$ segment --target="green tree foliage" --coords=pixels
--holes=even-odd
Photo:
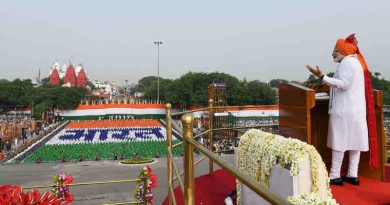
[[[139,92],[146,92],[144,91],[148,88],[146,87],[150,87],[153,83],[157,83],[157,77],[155,76],[148,76],[143,78],[138,81],[138,85],[136,89],[138,93]],[[164,79],[160,77],[160,81],[162,79]]]
[[[315,76],[316,75],[311,74],[307,80],[306,79],[305,84],[322,84],[322,80]],[[334,73],[332,72],[330,72],[326,74],[328,77],[333,77]]]
[[[322,80],[315,76],[316,75],[310,74],[309,78],[305,81],[305,84],[322,84]]]
[[[284,83],[288,83],[288,81],[283,79],[272,79],[269,83],[270,86],[274,88],[279,88],[279,85]]]
[[[144,97],[150,99],[157,99],[158,85],[157,86],[158,82],[156,77],[155,81],[152,81],[148,86],[144,88]],[[171,86],[172,80],[160,78],[159,83],[160,83],[159,87],[160,85],[159,91],[160,89],[160,99],[166,99],[166,95]]]
[[[210,77],[210,84],[211,82],[218,83],[226,83],[227,87],[227,104],[230,105],[243,105],[247,104],[248,98],[248,97],[245,92],[245,89],[243,81],[241,81],[235,77],[231,75],[223,73],[215,72],[213,73],[208,74]],[[207,104],[207,99],[206,102]]]
[[[88,80],[87,82],[87,86],[89,86],[92,90],[95,89],[95,86],[92,82]],[[62,82],[59,83],[62,84]]]
[[[247,100],[245,104],[259,105],[274,104],[276,103],[275,92],[272,88],[265,83],[256,80],[254,81],[250,81],[246,87],[245,85],[245,90],[247,94]]]
[[[247,82],[245,79],[241,81],[235,77],[228,74],[216,72],[211,73],[195,72],[188,72],[179,78],[171,80],[160,78],[160,98],[175,105],[185,107],[191,105],[195,105],[206,106],[208,103],[208,87],[210,83],[226,83],[227,87],[227,101],[228,105],[262,104],[274,104],[276,101],[275,93],[266,83],[262,83],[258,81],[253,81]],[[149,76],[140,80],[138,86],[139,90],[144,92],[144,98],[157,99],[157,78],[153,76]],[[250,86],[250,92],[247,91]]]
[[[60,92],[57,96],[57,98],[56,102],[54,106],[58,107],[60,109],[67,109],[74,108],[80,103],[80,99],[84,98],[86,94],[86,89],[81,88],[67,87],[59,87],[61,88]]]
[[[42,119],[42,113],[43,115],[45,111],[46,113],[50,108],[47,104],[43,103],[42,103],[35,105],[32,110],[33,110],[32,117],[35,119]]]
[[[34,117],[41,117],[42,112],[45,112],[53,108],[68,109],[75,108],[79,104],[80,100],[84,97],[86,93],[86,89],[82,88],[68,87],[55,86],[51,86],[47,84],[37,87],[33,87],[31,80],[23,80],[17,79],[13,81],[1,80],[0,83],[0,113],[4,113],[15,108],[22,108],[33,107],[34,113],[33,112]]]
[[[28,106],[29,102],[29,96],[25,93],[30,93],[33,88],[31,81],[32,80],[24,80],[16,79],[12,82],[5,80],[0,81],[0,113],[2,113],[10,110],[16,108],[22,108]]]
[[[209,76],[205,73],[196,73],[190,72],[185,74],[179,78],[174,80],[167,94],[167,101],[177,105],[185,106],[192,105],[206,105],[208,101],[208,85],[210,82]]]
[[[390,103],[390,81],[383,79],[385,78],[380,78],[381,76],[381,74],[377,72],[373,73],[375,74],[371,73],[371,77],[372,85],[373,89],[382,90],[383,94],[383,102],[384,104],[389,105]]]
[[[41,79],[41,83],[44,84],[49,84],[50,78],[48,77]]]

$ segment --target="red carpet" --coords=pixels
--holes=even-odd
[[[196,186],[195,187],[195,194],[196,198],[195,203],[197,205],[225,205],[224,199],[229,193],[235,189],[235,178],[228,173],[223,170],[217,170],[213,176],[209,175],[204,175],[196,178],[195,181]],[[180,205],[184,204],[181,190],[178,186],[175,190],[176,200],[177,204]],[[167,200],[163,201],[163,205],[168,205]]]
[[[344,205],[371,205],[386,204],[390,204],[390,183],[381,182],[367,178],[360,177],[361,186],[354,186],[344,182],[344,186],[340,187],[341,186],[331,186],[332,192],[337,202]]]
[[[366,178],[360,178],[361,184],[360,186],[353,186],[346,183],[341,187],[335,186],[331,186],[332,192],[337,202],[342,205],[381,205],[390,204],[390,183],[381,182]],[[217,170],[214,174],[214,176],[206,175],[198,177],[195,180],[196,187],[195,191],[196,198],[195,205],[224,205],[224,199],[228,193],[230,193],[235,187],[235,178],[223,170]],[[183,203],[182,193],[180,189],[176,187],[175,192],[177,204],[182,205]],[[163,205],[167,204],[166,199],[163,204]]]
[[[390,182],[390,165],[388,164],[386,164],[384,168],[385,168],[385,182]]]

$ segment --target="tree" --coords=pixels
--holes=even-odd
[[[310,74],[309,78],[305,81],[305,84],[322,84],[322,80],[315,76],[316,75]]]
[[[374,75],[371,73],[370,72],[371,78],[371,80],[373,89],[382,90],[383,94],[383,103],[388,105],[389,103],[390,105],[390,81],[388,81],[383,78],[378,78],[382,75],[378,72],[375,72]]]
[[[284,83],[288,83],[288,81],[283,79],[272,79],[269,83],[270,86],[274,88],[279,88],[279,85]]]
[[[80,101],[86,94],[86,89],[81,89],[73,87],[62,87],[61,92],[59,93],[54,106],[58,107],[60,109],[69,109],[77,107],[78,104],[79,106]]]
[[[23,108],[30,107],[33,103],[37,109],[38,109],[34,115],[35,117],[39,115],[39,111],[45,112],[53,108],[69,109],[74,108],[78,105],[80,101],[86,94],[86,89],[84,88],[67,87],[55,86],[51,86],[47,83],[41,86],[37,87],[33,87],[31,80],[24,80],[16,79],[12,82],[5,80],[0,81],[0,113],[5,113],[13,109],[18,108]]]
[[[311,74],[308,79],[303,83],[308,84],[322,84],[322,80],[314,75],[312,74]],[[334,73],[332,72],[330,72],[326,74],[328,77],[333,77]]]
[[[147,99],[157,99],[157,91],[158,93],[157,84],[157,80],[150,83],[149,86],[144,88],[144,93],[143,97]],[[160,87],[159,92],[160,92],[159,96],[162,100],[166,99],[166,95],[169,89],[170,89],[170,85],[172,82],[172,80],[160,78]]]
[[[128,88],[128,95],[132,95],[133,97],[138,91],[137,92],[138,86],[138,84],[133,83],[129,85],[128,86],[127,90]],[[126,89],[126,88],[127,87],[123,88]]]
[[[243,84],[243,82],[239,81],[239,79],[231,75],[223,73],[215,72],[209,74],[210,78],[210,83],[214,82],[217,83],[226,83],[227,87],[227,104],[230,105],[243,105],[245,102],[245,94]]]
[[[14,95],[15,93],[11,91],[15,88],[14,87],[10,82],[6,80],[2,80],[0,83],[0,113],[3,113],[7,111],[12,109],[15,103],[16,103]]]
[[[144,92],[147,87],[151,86],[152,83],[157,82],[157,77],[155,76],[148,76],[146,77],[145,77],[139,80],[138,83],[137,91],[140,92]],[[160,80],[162,79],[161,77]]]
[[[198,73],[188,72],[182,76],[178,79],[174,80],[170,86],[167,95],[166,93],[167,98],[166,100],[171,103],[175,105],[179,105],[183,107],[190,105],[207,105],[208,100],[207,91],[208,85],[210,81],[209,76],[205,73],[196,72]]]
[[[90,81],[88,79],[87,83],[87,87],[88,85],[91,89],[91,90],[95,89],[95,85]]]
[[[246,95],[248,96],[246,101],[245,104],[258,105],[271,105],[276,103],[276,94],[274,90],[268,85],[265,83],[261,82],[257,80],[253,80],[255,81],[250,81],[246,87],[245,86]]]
[[[32,80],[25,80],[15,79],[15,80],[11,82],[5,80],[0,82],[0,113],[3,113],[15,108],[20,108],[27,107],[29,103],[29,99],[28,94],[33,88],[31,81]]]
[[[50,77],[45,77],[47,78],[42,78],[41,81],[42,84],[46,84],[49,83],[50,79]]]
[[[40,104],[35,105],[33,109],[33,116],[31,116],[35,119],[42,119],[42,117],[44,114],[45,113],[49,110],[49,106],[45,105],[44,103],[40,103]]]
[[[167,101],[175,105],[180,105],[181,107],[185,107],[189,105],[193,105],[208,106],[208,87],[210,83],[226,83],[227,87],[227,105],[244,105],[250,102],[253,104],[272,104],[276,101],[275,94],[267,84],[258,82],[250,84],[246,80],[240,81],[235,77],[228,74],[216,72],[212,73],[189,72],[179,78],[174,80],[167,91],[166,98]],[[260,100],[256,94],[266,98]],[[250,93],[246,90],[251,87]],[[254,88],[250,86],[256,85]]]

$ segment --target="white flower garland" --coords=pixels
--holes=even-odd
[[[300,195],[293,196],[288,198],[288,201],[295,205],[336,205],[338,204],[335,200],[330,197],[325,197],[317,194],[313,192],[309,193],[305,193]]]
[[[318,197],[316,196],[320,196],[320,179],[319,172],[320,170],[327,174],[325,165],[316,149],[311,145],[296,139],[287,138],[258,130],[254,129],[251,129],[241,136],[240,143],[237,154],[237,165],[240,171],[241,171],[257,181],[267,186],[269,185],[269,177],[271,169],[278,163],[283,167],[289,167],[291,176],[297,176],[299,171],[299,162],[305,155],[309,154],[312,182],[311,193],[306,193],[302,195],[294,196],[290,202],[294,203],[295,201],[310,200],[317,197],[318,199],[318,201],[332,201],[332,196],[329,183],[329,177],[326,175],[326,193],[327,197]],[[241,199],[240,195],[241,191],[241,187],[239,181],[237,181],[238,201],[237,199],[238,204],[241,204]],[[317,203],[320,204],[336,204],[334,203]]]

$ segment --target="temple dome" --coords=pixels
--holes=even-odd
[[[87,84],[88,79],[87,78],[85,70],[81,67],[81,69],[76,73],[78,73],[77,76],[77,87],[85,87]],[[79,65],[78,69],[80,67]]]
[[[57,85],[57,87],[60,83],[60,77],[58,71],[54,66],[53,69],[50,71],[49,82],[50,85]]]
[[[64,84],[68,84],[69,83],[74,86],[76,86],[77,81],[76,76],[75,70],[73,66],[71,65],[69,65],[66,71],[64,79]]]

